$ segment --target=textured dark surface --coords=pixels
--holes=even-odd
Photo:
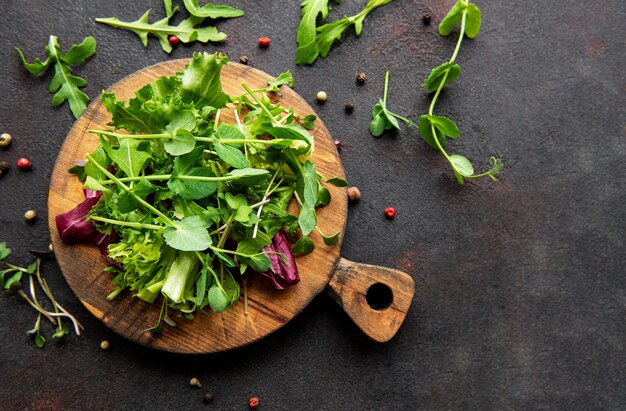
[[[367,132],[371,107],[382,94],[384,71],[391,70],[389,107],[414,118],[427,110],[428,99],[418,86],[432,68],[451,55],[455,39],[438,37],[435,26],[453,1],[396,1],[370,14],[360,39],[351,34],[323,60],[310,67],[294,67],[295,33],[299,18],[298,2],[289,0],[224,2],[244,8],[247,16],[218,24],[230,37],[223,44],[179,47],[168,57],[153,39],[145,50],[134,34],[95,24],[93,18],[114,16],[132,21],[152,6],[155,19],[163,15],[161,1],[1,1],[0,130],[12,133],[15,141],[8,150],[0,150],[0,161],[26,156],[34,162],[32,172],[11,171],[0,178],[0,239],[9,241],[18,262],[27,263],[27,250],[47,248],[46,199],[49,177],[57,152],[73,121],[68,107],[50,108],[47,87],[52,76],[32,77],[20,65],[13,47],[21,47],[29,59],[42,55],[49,34],[57,34],[64,49],[91,34],[98,40],[98,53],[75,72],[88,80],[87,93],[94,99],[99,91],[132,72],[165,59],[191,56],[192,51],[224,51],[234,60],[245,53],[254,66],[274,75],[291,68],[300,94],[313,103],[316,91],[327,90],[330,99],[318,110],[332,134],[343,142],[342,158],[349,181],[362,189],[362,202],[350,208],[342,255],[349,259],[403,269],[424,283],[402,329],[391,342],[381,345],[368,341],[328,297],[320,296],[285,328],[250,347],[219,355],[185,357],[148,350],[117,337],[79,305],[53,262],[45,263],[45,274],[61,302],[85,323],[86,333],[37,350],[26,333],[36,318],[31,309],[18,299],[0,299],[1,409],[246,409],[247,398],[258,395],[264,409],[623,409],[626,399],[625,375],[626,255],[624,248],[626,209],[624,76],[623,72],[626,8],[622,0],[575,1],[482,2],[483,32],[473,41],[465,41],[458,60],[464,73],[443,96],[438,112],[456,119],[464,135],[449,145],[479,164],[495,153],[507,163],[499,185],[485,180],[458,187],[441,155],[428,149],[413,129],[374,139]],[[332,19],[358,10],[364,1],[347,0],[330,14]],[[35,224],[27,225],[21,216],[31,207],[41,215]],[[263,34],[273,39],[269,50],[260,50],[255,42]],[[201,403],[205,388],[214,391],[216,401],[208,407]],[[399,210],[395,220],[385,220],[382,210],[392,204]],[[361,88],[353,82],[357,71],[366,71],[369,80]],[[195,375],[204,388],[193,391],[187,383]],[[422,26],[421,15],[426,12],[433,15],[433,25]],[[346,101],[355,101],[353,115],[343,114]],[[99,351],[101,339],[111,340],[111,351]]]

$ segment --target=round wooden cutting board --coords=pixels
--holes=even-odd
[[[81,183],[66,171],[98,146],[97,136],[86,132],[91,129],[107,129],[111,118],[98,98],[89,106],[70,131],[61,149],[52,174],[49,196],[49,226],[57,261],[70,287],[89,311],[116,332],[140,344],[162,350],[180,353],[207,353],[223,351],[249,344],[279,329],[303,309],[314,297],[326,288],[366,334],[377,341],[386,341],[393,336],[403,321],[413,296],[414,284],[409,276],[399,271],[355,263],[340,258],[341,238],[336,246],[326,246],[317,233],[311,234],[316,246],[314,253],[296,259],[302,282],[286,290],[276,290],[260,275],[251,275],[248,284],[248,315],[244,314],[242,298],[235,306],[223,313],[216,314],[207,309],[207,315],[198,315],[191,321],[171,314],[178,325],[174,328],[167,326],[162,334],[154,335],[146,330],[157,323],[161,304],[149,304],[125,292],[113,301],[107,301],[106,296],[115,288],[111,281],[112,274],[101,271],[108,265],[94,245],[63,245],[56,228],[55,216],[70,210],[84,200]],[[164,62],[134,73],[112,86],[108,91],[116,94],[119,100],[127,100],[133,97],[136,90],[163,76],[169,76],[183,70],[189,59]],[[316,165],[318,172],[327,177],[345,177],[338,152],[324,124],[318,119],[311,133],[315,139],[315,149],[311,159]],[[230,62],[222,70],[222,86],[227,95],[243,94],[242,82],[254,89],[265,87],[270,76],[254,68]],[[324,185],[331,191],[332,201],[328,206],[318,209],[318,226],[325,233],[344,232],[346,222],[347,202],[345,189]],[[313,109],[290,88],[284,86],[271,99],[293,109],[301,117],[315,113]],[[370,307],[372,298],[380,296],[380,289],[383,296],[391,290],[388,307]],[[224,111],[220,121],[235,122],[230,112]]]

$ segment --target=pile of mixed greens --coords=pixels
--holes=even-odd
[[[139,90],[128,104],[105,92],[101,99],[113,118],[109,125],[125,131],[91,130],[99,139],[99,147],[70,170],[84,182],[86,200],[72,211],[56,216],[57,227],[64,243],[87,242],[97,244],[111,265],[106,270],[116,273],[113,279],[116,289],[107,297],[112,300],[128,288],[139,298],[151,303],[163,296],[161,318],[153,331],[159,331],[163,321],[171,323],[166,308],[175,308],[188,318],[208,306],[215,312],[224,311],[239,299],[241,285],[245,293],[246,278],[256,272],[265,275],[278,290],[299,282],[294,256],[310,253],[315,245],[308,235],[317,229],[327,245],[337,244],[339,233],[327,237],[317,228],[316,208],[330,203],[330,192],[321,185],[322,178],[309,158],[315,142],[307,130],[313,127],[314,116],[300,117],[290,109],[271,103],[269,96],[283,85],[294,85],[289,71],[268,82],[266,89],[252,90],[243,83],[246,94],[230,97],[221,88],[220,71],[229,60],[223,54],[196,54],[184,71],[171,77],[163,77]],[[220,121],[220,115],[227,110],[233,113],[236,123],[228,124]],[[294,196],[300,209],[297,217],[286,210]],[[345,187],[345,180],[333,178],[326,183]],[[299,238],[292,249],[287,237],[295,238]]]

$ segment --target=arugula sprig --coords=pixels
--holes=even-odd
[[[6,242],[0,242],[0,265],[4,266],[4,269],[0,270],[0,288],[4,295],[18,295],[34,309],[37,311],[37,319],[33,328],[26,333],[33,335],[36,346],[42,348],[45,344],[46,340],[41,331],[41,323],[42,317],[50,321],[57,328],[51,337],[54,339],[59,339],[70,332],[66,325],[62,322],[64,318],[69,319],[73,324],[75,333],[79,335],[83,327],[73,315],[60,305],[54,297],[46,281],[41,274],[41,258],[38,258],[26,267],[18,266],[5,260],[11,253],[11,249],[7,247]],[[53,312],[46,309],[37,295],[36,286],[40,288],[53,306]],[[26,276],[28,280],[27,294],[22,288],[22,281]]]
[[[172,50],[172,46],[169,41],[168,36],[173,35],[186,44],[197,40],[204,43],[222,41],[227,37],[225,33],[219,32],[217,28],[213,26],[198,27],[207,19],[228,18],[240,17],[244,15],[243,11],[227,6],[217,6],[210,3],[200,7],[197,0],[184,0],[184,6],[191,15],[176,26],[169,25],[169,21],[177,11],[178,7],[172,8],[172,0],[165,0],[164,5],[166,17],[154,23],[149,23],[149,17],[151,10],[147,10],[138,20],[131,22],[124,22],[114,17],[108,18],[95,18],[96,22],[106,24],[115,28],[120,28],[132,31],[139,37],[144,47],[148,47],[148,36],[151,35],[157,38],[163,50],[169,54]]]
[[[301,13],[301,19],[297,33],[297,43],[300,47],[306,45],[314,41],[317,34],[317,20],[319,16],[322,21],[327,18],[329,10],[328,3],[329,5],[329,0],[305,0],[301,5],[302,8]]]
[[[439,33],[443,36],[449,35],[460,22],[460,31],[458,40],[452,56],[449,61],[432,70],[428,78],[423,85],[430,93],[435,92],[427,114],[421,116],[418,122],[418,129],[425,142],[432,148],[440,151],[449,162],[456,178],[459,183],[463,184],[466,178],[478,178],[486,176],[497,182],[495,175],[500,172],[503,166],[502,160],[496,157],[490,157],[490,169],[484,173],[475,174],[474,168],[470,160],[460,154],[448,154],[444,148],[447,138],[459,138],[460,130],[453,120],[443,116],[437,116],[433,113],[439,96],[444,87],[456,79],[460,73],[460,66],[455,61],[460,49],[463,37],[474,38],[479,34],[481,23],[481,13],[477,6],[464,0],[458,0],[439,25]]]
[[[367,15],[374,10],[379,7],[389,3],[394,0],[370,0],[363,10],[354,16],[344,18],[317,28],[319,34],[315,37],[312,28],[319,13],[325,19],[328,12],[327,2],[311,1],[302,3],[303,8],[302,13],[302,20],[298,32],[298,47],[295,60],[296,64],[312,64],[320,55],[325,59],[335,41],[340,40],[344,31],[354,24],[355,35],[360,36],[362,29],[363,22]]]
[[[52,106],[56,107],[67,101],[74,117],[78,118],[86,108],[89,97],[79,89],[86,86],[87,82],[83,78],[72,75],[71,65],[79,65],[83,63],[96,52],[96,42],[94,38],[90,36],[85,38],[82,43],[72,45],[70,49],[64,55],[61,51],[57,36],[51,35],[48,42],[46,49],[48,56],[43,62],[37,57],[33,63],[28,63],[20,49],[16,48],[20,59],[26,70],[33,74],[39,75],[43,73],[52,65],[54,65],[55,73],[49,87],[49,91],[55,94],[51,102]]]

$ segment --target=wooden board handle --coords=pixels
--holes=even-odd
[[[364,333],[373,340],[379,342],[386,342],[394,336],[404,320],[411,304],[415,290],[414,280],[407,274],[398,270],[354,262],[340,258],[336,270],[328,285],[326,290],[337,302]]]

